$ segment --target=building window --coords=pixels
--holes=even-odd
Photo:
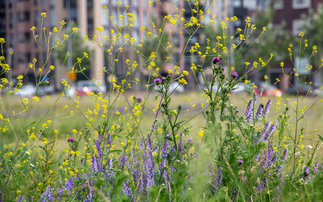
[[[55,13],[53,7],[50,11],[50,23],[51,27],[54,27],[55,25]]]
[[[296,19],[295,20],[294,19],[292,24],[293,28],[292,26],[293,33],[294,35],[298,35],[305,30],[303,29],[304,23],[304,21],[300,19]]]
[[[144,12],[143,15],[143,25],[146,26],[148,25],[148,21],[149,21],[148,17],[148,13],[146,12]]]
[[[119,0],[112,0],[112,4],[113,6],[117,6],[117,1]]]
[[[17,41],[18,43],[22,43],[22,38],[21,33],[18,33],[17,36]]]
[[[283,9],[284,7],[284,1],[282,0],[276,0],[274,3],[274,9]]]
[[[17,12],[16,17],[17,23],[19,23],[21,18],[21,13],[19,12]]]
[[[35,11],[34,14],[34,23],[35,27],[38,27],[39,23],[39,20],[38,11]]]
[[[133,0],[131,1],[132,3],[133,8],[134,7],[138,7],[138,0]]]
[[[12,8],[13,0],[9,0],[9,8],[11,9]]]
[[[179,34],[173,34],[173,42],[176,48],[179,48],[180,43],[179,38]]]
[[[12,49],[14,46],[14,34],[10,34],[9,43],[9,45]]]
[[[309,0],[293,0],[293,8],[295,9],[299,9],[310,8],[311,6],[311,1]]]
[[[42,6],[46,6],[46,0],[42,0]]]
[[[135,18],[133,22],[134,28],[137,28],[139,26],[138,23],[138,18],[139,18],[137,10],[133,10],[133,14],[135,15]]]
[[[13,23],[14,25],[13,20],[13,13],[10,13],[9,16],[9,28],[12,29],[13,27]]]
[[[38,6],[38,0],[34,0],[34,6]]]

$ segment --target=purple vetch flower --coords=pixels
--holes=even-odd
[[[277,124],[275,121],[273,125],[271,125],[271,127],[267,133],[264,139],[264,141],[267,141],[273,133],[277,125]]]
[[[156,79],[155,78],[154,83],[158,84],[161,83],[161,79]]]
[[[128,181],[123,183],[124,187],[123,189],[123,193],[129,196],[131,197],[129,198],[133,198],[133,194],[129,185]]]
[[[65,182],[65,187],[63,188],[67,189],[69,194],[71,193],[71,189],[74,185],[74,182],[72,178],[68,180]]]
[[[137,101],[140,102],[142,102],[142,98],[141,97],[137,97]]]
[[[62,187],[61,186],[58,190],[59,196],[59,200],[62,198],[63,192],[64,191]]]
[[[114,177],[114,172],[112,170],[112,160],[110,157],[108,160],[108,167],[110,169],[107,169],[108,180],[109,178],[110,180],[113,175]]]
[[[108,147],[109,150],[112,146],[112,143],[110,134],[109,134],[106,139],[107,139]]]
[[[159,155],[163,158],[167,158],[166,157],[168,153],[168,141],[166,138],[163,146],[161,149],[161,154]]]
[[[102,136],[100,130],[98,130],[98,139],[101,143],[102,139]]]
[[[316,162],[313,167],[313,172],[316,173],[318,169],[318,162]]]
[[[16,200],[16,202],[21,202],[22,200],[23,198],[24,200],[24,196],[19,195]],[[1,197],[0,199],[1,201]]]
[[[272,161],[271,159],[272,163],[275,163],[278,157],[277,156],[276,154],[272,159]]]
[[[82,158],[81,161],[81,167],[83,167],[84,163],[84,158]]]
[[[256,103],[257,99],[257,93],[255,91],[253,95],[254,95],[254,100]]]
[[[180,134],[180,141],[178,145],[178,151],[181,152],[182,152],[183,139],[182,138],[183,134],[181,132]]]
[[[74,142],[74,138],[72,137],[68,139],[68,142]]]
[[[102,152],[100,144],[100,142],[98,139],[96,142],[96,147],[98,154],[98,158],[101,159],[102,159]]]
[[[254,160],[256,163],[259,159],[260,154],[257,154],[254,159]]]
[[[287,156],[287,152],[288,152],[287,148],[286,148],[283,153],[283,157],[282,155],[281,160],[282,161],[284,162],[286,160]]]
[[[259,121],[263,111],[263,106],[264,108],[263,104],[260,104],[259,106],[255,117],[257,121]]]
[[[232,71],[232,76],[234,77],[238,77],[238,73],[236,71]]]
[[[87,202],[91,202],[93,197],[94,197],[94,193],[92,187],[91,182],[88,182],[89,191],[89,195],[88,193],[87,197],[85,201]]]
[[[55,200],[52,195],[53,190],[54,192],[54,188],[53,188],[49,185],[48,185],[45,192],[43,193],[39,201],[45,202],[49,201],[53,201]]]
[[[245,162],[241,159],[236,160],[241,164],[243,164]]]
[[[263,115],[264,115],[265,118],[268,114],[270,107],[271,103],[272,103],[270,99],[269,99],[266,105],[265,110]]]
[[[169,191],[169,177],[167,169],[164,169],[164,173],[163,173],[165,180],[166,190]]]
[[[97,161],[97,157],[93,155],[92,156],[91,160],[92,166],[91,164],[92,171],[94,174],[98,173],[100,170],[99,162]]]
[[[247,106],[245,114],[247,123],[250,123],[250,120],[252,116],[253,102],[253,100],[250,100]]]
[[[278,172],[282,169],[282,165],[279,165],[276,170]]]
[[[309,171],[310,167],[308,166],[306,166],[304,170],[304,173],[309,174]]]
[[[120,163],[122,167],[122,170],[124,170],[125,165],[127,161],[127,157],[125,154],[124,156],[120,158]]]
[[[259,96],[262,96],[264,89],[262,87],[259,91]]]
[[[161,77],[161,82],[165,82],[166,79],[163,77],[162,79]]]
[[[218,57],[214,57],[212,60],[212,63],[215,64],[220,63],[222,59]]]
[[[270,124],[271,123],[267,122],[264,128],[261,132],[257,140],[256,139],[256,143],[259,143],[265,135],[267,132],[269,128]]]

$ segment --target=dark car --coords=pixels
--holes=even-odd
[[[292,94],[297,95],[297,93],[300,95],[304,95],[311,94],[314,89],[315,88],[311,85],[307,84],[298,84],[298,87],[297,85],[293,86],[292,86],[285,92],[288,94]]]

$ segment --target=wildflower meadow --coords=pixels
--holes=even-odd
[[[116,28],[104,37],[103,27],[98,27],[93,39],[83,35],[85,43],[100,46],[113,70],[105,68],[99,73],[114,74],[124,47],[129,47],[138,55],[138,60],[125,59],[127,73],[120,78],[112,78],[105,93],[88,92],[86,96],[70,95],[71,81],[62,79],[63,91],[50,96],[40,96],[36,92],[30,97],[24,97],[18,91],[24,84],[24,74],[12,79],[10,72],[10,59],[16,53],[11,53],[6,58],[2,50],[0,57],[1,72],[0,131],[0,201],[323,201],[322,184],[323,177],[321,153],[322,143],[319,125],[313,126],[316,117],[311,119],[309,114],[320,110],[321,101],[319,97],[311,97],[310,93],[288,97],[268,97],[254,91],[255,84],[248,79],[250,75],[265,69],[275,55],[271,54],[246,65],[242,71],[232,65],[235,60],[244,61],[243,53],[257,41],[266,39],[263,35],[266,31],[266,27],[256,27],[248,17],[245,22],[245,28],[236,30],[230,35],[228,28],[238,19],[234,16],[219,22],[211,19],[209,24],[220,31],[214,42],[204,38],[205,50],[197,42],[188,49],[187,45],[194,33],[206,26],[201,21],[208,9],[194,2],[189,4],[193,14],[189,21],[182,18],[183,11],[178,10],[178,14],[166,16],[159,22],[141,28],[147,39],[137,43],[127,32],[136,16],[130,13],[117,13],[123,16],[120,20],[109,18]],[[49,30],[42,29],[37,37],[32,26],[31,32],[40,49],[46,43],[48,59],[79,30],[73,27],[71,36],[63,33],[67,22],[62,21],[60,27]],[[182,67],[173,59],[171,35],[184,31],[188,36],[180,60],[198,58],[190,67]],[[43,77],[42,71],[53,78],[56,67],[44,61],[37,70],[37,60],[33,59],[28,66],[28,71],[33,71],[37,87],[47,82]],[[290,55],[297,54],[301,55],[310,50],[310,58],[319,53],[315,47],[310,47],[303,33],[298,36],[298,51],[291,45],[285,48]],[[83,74],[82,62],[86,61],[91,54],[84,52],[83,57],[60,73],[65,74],[69,72]],[[195,91],[177,95],[178,88],[187,88],[190,82],[195,82],[199,88]],[[159,44],[148,54],[143,54],[146,41],[157,40]],[[242,94],[234,94],[238,83],[244,83],[249,92]],[[149,79],[137,78],[135,73],[141,68],[149,72]],[[171,61],[173,65],[166,76],[161,74],[161,69]],[[144,85],[145,91],[133,91],[133,85]],[[291,72],[299,80],[297,67]],[[1,50],[7,39],[0,38]],[[41,13],[40,19],[46,19],[46,13]],[[100,89],[102,85],[89,78]],[[162,0],[153,2],[162,5]],[[284,60],[280,66],[284,70]],[[184,55],[190,52],[191,58]],[[178,84],[173,88],[174,80]],[[65,60],[70,56],[67,52]],[[259,34],[254,36],[256,29]],[[264,80],[268,82],[266,74]]]

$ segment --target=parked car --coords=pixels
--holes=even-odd
[[[313,90],[312,95],[315,96],[323,96],[323,89],[321,88],[317,88]]]
[[[18,95],[19,97],[19,95],[23,97],[29,97],[35,94],[35,90],[36,90],[35,86],[31,83],[27,83],[29,84],[22,85],[22,86],[18,88],[19,92],[16,92],[15,90],[14,95]]]
[[[232,91],[235,93],[241,93],[246,91],[246,89],[245,84],[240,82],[241,83],[237,83],[234,88],[236,88]]]
[[[289,88],[286,92],[286,93],[291,94],[292,94],[296,95],[298,91],[299,95],[304,95],[309,94],[313,89],[314,91],[314,87],[312,85],[306,84],[298,84],[298,86],[293,86]]]
[[[80,96],[89,95],[87,94],[92,92],[92,90],[87,87],[75,87],[75,95]]]
[[[38,86],[36,90],[36,95],[42,96],[43,95],[53,94],[55,92],[55,88],[54,85],[50,85],[46,86]]]
[[[254,89],[255,92],[258,96],[261,89],[263,90],[262,95],[265,96],[274,96],[281,97],[283,95],[282,91],[275,86],[271,84],[269,84],[265,82],[261,82],[255,85],[258,87]]]
[[[100,92],[101,93],[106,93],[106,91],[107,91],[105,82],[99,81],[82,80],[80,81],[76,81],[75,85],[76,89],[78,87],[86,87],[92,91],[92,92],[96,93]],[[98,84],[100,83],[101,85]]]

